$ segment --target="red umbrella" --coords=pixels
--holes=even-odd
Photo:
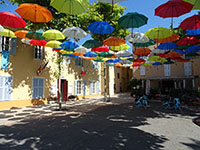
[[[37,46],[45,46],[47,42],[44,40],[32,40],[31,39],[30,44]]]
[[[26,22],[21,18],[16,15],[16,14],[8,12],[0,12],[0,25],[5,26],[7,26],[13,28],[24,28],[26,26]]]
[[[146,62],[145,61],[145,60],[141,58],[136,58],[138,59],[133,60],[133,62],[142,63]]]
[[[182,21],[179,27],[180,28],[184,29],[184,30],[199,29],[200,27],[200,15],[194,15]]]
[[[99,52],[108,52],[109,50],[109,48],[105,46],[101,46],[99,47],[90,49],[92,50],[90,51]]]
[[[136,67],[137,67],[141,66],[142,62],[141,64],[139,63],[135,63],[131,66]]]
[[[200,42],[200,40],[195,37],[185,37],[181,39],[177,42],[175,43],[178,45],[185,45],[194,44]]]
[[[122,45],[126,43],[126,41],[121,38],[117,37],[110,37],[103,41],[103,44],[109,46],[118,46]]]
[[[161,56],[159,57],[165,58],[166,56],[166,54],[160,53],[155,56]]]
[[[134,52],[135,55],[141,55],[146,56],[150,54],[151,52],[152,51],[148,48],[137,48]]]
[[[172,58],[171,59],[177,58],[182,56],[180,53],[176,52],[170,52],[166,54],[167,59],[168,58]]]
[[[172,22],[171,22],[173,26],[173,17],[178,17],[182,15],[191,11],[193,7],[193,5],[189,3],[185,2],[181,0],[171,0],[161,5],[155,9],[155,15],[164,18],[172,17]]]

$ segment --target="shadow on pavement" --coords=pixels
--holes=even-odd
[[[0,127],[0,149],[12,149],[16,150],[27,149],[36,149],[59,150],[61,149],[72,150],[130,150],[134,149],[139,150],[160,150],[164,148],[162,144],[168,140],[170,140],[165,137],[151,134],[137,128],[139,126],[149,124],[147,120],[149,118],[156,118],[169,117],[169,114],[174,116],[179,114],[173,110],[165,110],[159,106],[155,103],[156,104],[151,104],[151,108],[136,108],[134,104],[128,104],[107,106],[101,107],[91,112],[80,115],[55,116],[47,117],[39,119],[31,120],[25,120],[17,124],[10,126]],[[191,116],[196,115],[191,112],[185,111],[180,115]],[[196,144],[199,144],[199,141],[193,145],[195,146],[187,144],[191,147],[195,147]]]

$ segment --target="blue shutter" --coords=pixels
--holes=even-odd
[[[38,97],[40,98],[44,98],[44,79],[38,79],[39,83],[38,81]]]
[[[90,88],[90,94],[89,92],[90,96],[92,94],[92,90],[93,82],[91,81],[89,82]]]
[[[96,93],[99,94],[99,81],[97,81],[96,84]]]
[[[75,80],[74,88],[75,92],[75,95],[77,95],[77,80]]]
[[[79,59],[77,58],[75,58],[75,65],[78,66],[79,64]]]
[[[17,38],[10,38],[9,41],[9,49],[10,55],[16,55],[17,42]]]
[[[34,99],[38,98],[38,89],[39,83],[38,78],[33,78],[33,94],[32,98]]]
[[[82,94],[86,95],[86,88],[87,84],[85,79],[83,82],[83,91],[84,93]]]
[[[66,57],[66,64],[70,64],[70,57]]]
[[[3,92],[5,83],[4,85],[3,81],[4,83],[4,78],[2,77],[0,77],[0,101],[3,101],[4,99],[4,93]]]

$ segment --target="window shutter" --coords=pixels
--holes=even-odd
[[[95,69],[95,65],[93,60],[92,63],[92,69]]]
[[[83,92],[85,96],[86,94],[87,83],[85,79],[83,82]]]
[[[75,89],[75,95],[77,95],[77,80],[75,80],[74,89],[75,87],[74,91]]]
[[[91,81],[89,82],[90,88],[90,94],[89,92],[90,96],[92,94],[93,82]]]
[[[66,57],[66,64],[70,64],[71,60],[70,61],[70,57]]]
[[[5,100],[11,100],[12,88],[12,77],[5,77]]]
[[[5,83],[4,85],[3,81],[4,83],[4,77],[0,77],[0,101],[3,101],[4,99],[4,93],[3,92]]]
[[[39,83],[38,78],[33,78],[33,93],[32,98],[34,99],[38,98],[38,89]]]
[[[0,53],[2,50],[2,45],[3,47],[2,43],[2,39],[3,39],[1,35],[0,36]]]
[[[96,69],[99,69],[99,64],[100,63],[96,62]]]
[[[145,75],[145,66],[140,66],[140,75]]]
[[[77,58],[75,58],[75,65],[78,66],[79,64],[79,59]]]
[[[188,76],[192,75],[192,67],[191,62],[185,62],[184,65],[184,71],[186,76]]]
[[[99,81],[97,81],[96,84],[96,91],[97,89],[96,93],[99,94]]]
[[[39,98],[43,98],[44,96],[44,79],[38,79],[38,96]]]
[[[164,64],[164,75],[167,76],[171,76],[171,69],[170,64]]]
[[[16,55],[17,42],[17,38],[10,38],[9,41],[9,49],[10,55]]]

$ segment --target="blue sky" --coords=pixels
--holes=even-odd
[[[139,28],[134,29],[134,32],[143,32],[143,33],[152,28],[160,26],[163,27],[169,28],[171,21],[171,19],[169,18],[164,19],[160,17],[156,16],[154,16],[154,9],[158,7],[160,5],[167,2],[169,0],[126,0],[120,3],[121,6],[123,6],[127,7],[125,14],[128,12],[137,12],[142,14],[148,17],[148,24],[145,25]],[[179,24],[186,18],[191,16],[198,13],[197,12],[197,11],[192,10],[191,12],[177,18],[174,18],[174,23],[173,21],[174,27],[178,27]],[[16,12],[14,10],[18,7],[15,5],[13,5],[8,2],[8,0],[4,0],[8,3],[8,6],[2,5],[0,5],[0,9],[1,13],[3,11],[15,12],[14,13]],[[86,40],[84,39],[83,39],[79,42],[81,43]],[[91,2],[95,1],[97,0],[88,0]],[[88,38],[89,37],[85,38],[88,39]]]

